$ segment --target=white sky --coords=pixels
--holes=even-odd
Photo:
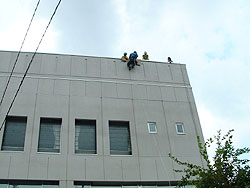
[[[40,52],[74,54],[99,56],[120,57],[125,51],[129,53],[135,50],[141,55],[146,50],[151,60],[166,62],[169,55],[174,62],[186,64],[194,94],[205,139],[215,134],[220,128],[224,134],[230,129],[235,129],[234,138],[236,147],[250,147],[250,139],[248,135],[250,131],[250,65],[249,61],[250,57],[249,47],[250,43],[250,0],[212,0],[208,1],[192,0],[110,0],[104,1],[96,0],[63,0],[39,50]],[[0,50],[19,50],[22,41],[37,2],[37,0],[0,0]],[[34,51],[58,0],[42,0],[23,49],[25,51]]]

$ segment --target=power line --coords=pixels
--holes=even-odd
[[[51,22],[61,2],[61,0],[59,0],[59,1],[53,13],[45,30],[35,51],[33,54],[33,55],[23,76],[18,88],[12,101],[5,117],[0,128],[0,132],[2,128],[6,121],[6,117],[8,116],[11,109],[20,90],[25,78],[30,67],[33,61],[39,47],[44,37]]]
[[[30,28],[32,22],[38,7],[40,2],[40,0],[38,0],[36,7],[34,11],[28,27],[26,31],[25,35],[20,48],[19,50],[13,66],[10,74],[8,78],[8,80],[2,96],[0,103],[0,108],[2,104],[2,103],[6,93],[8,86],[10,82],[10,80],[12,76],[16,65],[19,58],[19,56],[20,54],[25,41]]]

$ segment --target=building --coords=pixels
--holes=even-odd
[[[35,57],[24,83],[0,133],[0,188],[13,187],[52,187],[69,188],[113,186],[117,187],[156,186],[166,186],[175,185],[180,179],[180,174],[176,174],[173,170],[179,167],[167,156],[170,153],[182,160],[204,165],[199,153],[196,139],[198,135],[203,139],[200,123],[186,69],[184,64],[170,64],[161,62],[143,61],[141,66],[137,66],[129,72],[125,63],[116,58],[111,58],[38,53]],[[2,123],[25,70],[32,56],[32,53],[21,53],[0,111],[0,119]],[[0,91],[2,96],[9,75],[18,52],[0,51]]]

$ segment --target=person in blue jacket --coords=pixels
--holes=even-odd
[[[133,69],[136,64],[137,66],[137,59],[138,55],[136,51],[134,51],[134,52],[130,54],[129,59],[129,63],[128,61],[127,65],[129,69],[129,70]]]

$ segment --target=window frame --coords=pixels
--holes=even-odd
[[[37,153],[45,153],[56,154],[60,154],[61,152],[62,138],[61,140],[62,136],[62,118],[48,117],[40,117],[39,131],[38,138]],[[49,121],[56,121],[60,122],[60,129],[59,140],[60,138],[59,145],[58,153],[57,151],[53,151],[53,149],[50,149],[48,148],[44,149],[43,147],[41,151],[41,148],[39,150],[39,145],[41,130],[41,124],[42,120]],[[46,149],[49,149],[47,151],[46,150]],[[54,150],[56,150],[55,148]]]
[[[119,120],[110,120],[108,121],[109,135],[109,149],[110,155],[115,156],[132,156],[132,143],[131,134],[130,127],[130,123],[129,121]],[[115,150],[111,150],[111,143],[110,130],[110,126],[112,126],[111,123],[117,124],[121,123],[121,124],[123,123],[128,125],[124,125],[128,128],[129,144],[128,151],[121,151]],[[125,126],[123,125],[112,125],[115,126]]]
[[[81,119],[77,118],[76,120],[75,118],[75,133],[74,142],[75,140],[74,145],[74,150],[75,154],[90,155],[97,155],[97,125],[96,127],[97,123],[96,119]],[[76,146],[76,131],[77,121],[93,121],[94,123],[94,125],[93,125],[95,128],[95,151],[93,150],[81,150],[80,152],[79,148],[77,153]],[[93,153],[89,152],[83,152],[86,151],[94,151]],[[84,126],[83,123],[82,125],[78,125],[80,126]]]
[[[185,135],[186,133],[185,134],[184,123],[182,122],[176,122],[175,125],[176,129],[176,133],[179,135]],[[179,132],[178,129],[178,125],[181,125],[182,127],[183,132]]]
[[[23,152],[25,147],[26,132],[27,128],[28,117],[26,116],[7,116],[5,119],[4,129],[2,138],[1,143],[1,151],[8,152]],[[8,121],[18,121],[19,119],[19,123],[24,123],[25,125],[24,135],[23,142],[23,147],[18,147],[4,146],[4,142],[6,133],[6,128],[8,125]]]
[[[157,134],[158,133],[157,128],[157,123],[155,122],[151,122],[153,121],[147,123],[148,127],[148,132],[151,134]],[[150,126],[151,125],[153,124],[155,128],[155,131],[151,131]]]

